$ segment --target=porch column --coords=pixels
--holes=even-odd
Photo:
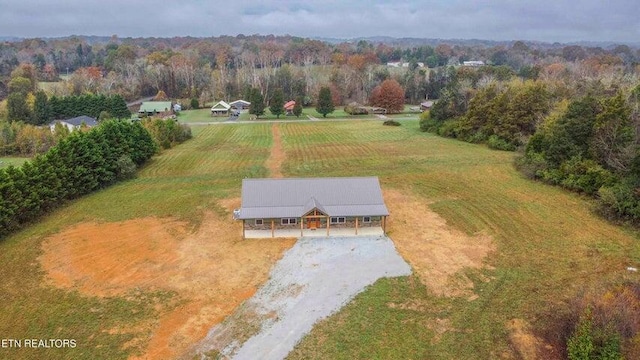
[[[301,217],[300,220],[300,236],[303,237],[303,232],[304,218]]]
[[[386,235],[386,220],[387,216],[383,216],[382,223],[383,230],[383,234]]]
[[[358,235],[358,217],[355,217],[355,235]]]
[[[242,223],[242,237],[244,241],[246,239],[245,232],[245,221],[243,218]]]
[[[327,216],[326,220],[327,222],[327,236],[329,236],[330,230],[330,217]]]
[[[271,232],[272,238],[276,237],[274,235],[275,226],[274,228],[275,224],[274,226],[274,221],[272,218],[271,223]]]

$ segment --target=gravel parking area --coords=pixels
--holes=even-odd
[[[232,315],[222,323],[212,328],[207,336],[195,349],[195,354],[206,355],[218,354],[235,359],[284,359],[302,337],[310,331],[315,323],[337,311],[366,287],[382,277],[393,277],[409,275],[412,269],[399,255],[390,239],[384,236],[352,238],[304,238],[299,240],[274,267],[267,282]]]

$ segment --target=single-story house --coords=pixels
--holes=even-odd
[[[173,109],[171,101],[148,101],[142,103],[140,108],[138,112],[140,114],[146,114],[147,116],[151,116],[164,113],[171,113],[172,109]]]
[[[289,101],[284,104],[284,108],[286,112],[286,115],[293,115],[293,110],[296,104],[297,103],[293,100],[292,100],[290,101]]]
[[[219,101],[219,102],[212,106],[211,110],[212,116],[228,116],[230,111],[231,107],[229,104],[224,101]]]
[[[429,100],[422,102],[420,105],[420,110],[423,111],[429,110],[433,105],[434,103],[434,101],[430,100]]]
[[[237,100],[236,100],[228,104],[230,105],[232,109],[241,110],[247,109],[250,107],[251,103],[247,101],[241,99]]]
[[[482,61],[473,60],[471,61],[463,61],[463,66],[472,67],[480,67],[485,65],[486,64]]]
[[[272,237],[313,235],[318,236],[330,236],[332,230],[340,234],[346,231],[356,235],[375,230],[382,234],[386,233],[386,219],[389,213],[383,199],[378,177],[343,177],[341,178],[318,178],[244,179],[242,183],[242,201],[241,208],[234,211],[234,218],[243,222],[243,238],[247,238],[247,232],[262,234],[254,237]]]
[[[81,128],[83,123],[90,128],[98,125],[97,119],[84,115],[73,118],[64,120],[55,120],[49,124],[49,126],[52,132],[55,132],[55,127],[57,123],[59,123],[66,127],[71,131],[77,130]]]
[[[387,112],[387,110],[383,108],[379,107],[365,107],[365,110],[366,108],[368,114],[386,114]]]

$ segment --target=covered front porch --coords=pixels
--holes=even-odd
[[[379,226],[373,227],[365,227],[357,229],[353,228],[331,228],[329,236],[326,229],[299,229],[301,228],[293,229],[254,230],[245,230],[244,237],[247,239],[272,238],[288,238],[311,237],[324,237],[328,236],[337,237],[373,236],[380,236],[385,234],[383,228]]]

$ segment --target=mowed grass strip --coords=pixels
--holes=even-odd
[[[512,167],[514,153],[493,151],[481,146],[441,138],[418,132],[416,121],[405,121],[401,127],[385,127],[377,123],[361,121],[317,124],[287,124],[281,128],[286,152],[285,171],[288,176],[380,176],[383,186],[410,193],[428,203],[430,208],[445,218],[449,225],[470,234],[481,232],[492,236],[497,250],[486,259],[487,268],[479,270],[466,270],[464,274],[474,281],[476,297],[449,298],[436,296],[422,287],[415,277],[380,281],[361,294],[342,311],[319,324],[298,346],[290,358],[350,359],[355,358],[382,359],[391,358],[488,359],[517,356],[505,325],[510,319],[524,319],[538,329],[545,327],[550,309],[587,288],[594,288],[606,283],[638,278],[637,274],[626,271],[626,266],[640,265],[640,244],[635,231],[613,225],[593,214],[591,202],[564,190],[525,179]]]
[[[379,358],[491,359],[504,356],[516,357],[504,323],[519,317],[537,326],[543,325],[546,310],[587,287],[638,276],[625,271],[625,266],[640,264],[640,252],[637,233],[612,225],[593,215],[588,201],[560,189],[524,179],[512,166],[513,154],[421,133],[416,121],[403,121],[403,127],[382,127],[382,121],[358,120],[346,122],[292,123],[280,124],[285,160],[282,171],[285,176],[379,176],[383,186],[412,194],[446,219],[449,225],[468,233],[484,232],[493,237],[497,250],[486,259],[487,269],[467,271],[466,275],[474,280],[476,299],[439,297],[427,290],[415,276],[381,280],[360,295],[342,311],[318,325],[292,354],[290,358]],[[125,358],[145,344],[124,347],[136,334],[109,330],[131,328],[155,316],[154,304],[169,300],[171,293],[136,293],[124,298],[93,299],[43,285],[43,273],[37,262],[41,242],[46,236],[83,221],[118,221],[149,216],[170,216],[197,224],[204,210],[212,210],[229,215],[215,200],[239,196],[241,178],[267,176],[264,164],[272,147],[271,124],[252,124],[197,126],[194,139],[158,156],[139,173],[139,178],[113,186],[67,205],[36,224],[0,242],[0,302],[0,334],[5,338],[74,338],[79,346],[69,351],[0,349],[0,358],[39,358],[100,359]]]
[[[156,157],[140,171],[136,179],[121,183],[77,200],[64,206],[23,230],[0,241],[0,339],[76,339],[77,347],[73,349],[20,349],[0,348],[0,359],[124,359],[143,350],[146,345],[134,339],[145,338],[145,324],[157,317],[156,304],[166,305],[181,301],[167,292],[134,292],[122,298],[95,298],[83,296],[76,292],[69,292],[46,285],[43,271],[37,259],[42,254],[41,243],[48,236],[75,224],[87,221],[110,222],[153,216],[174,218],[189,221],[195,228],[207,209],[230,216],[224,208],[217,203],[217,199],[239,196],[241,178],[265,176],[266,170],[263,165],[272,143],[270,126],[265,124],[241,126],[207,126],[194,129],[195,138]]]
[[[0,157],[0,168],[2,168],[7,167],[12,165],[15,166],[19,166],[30,159],[29,158],[19,157]]]

